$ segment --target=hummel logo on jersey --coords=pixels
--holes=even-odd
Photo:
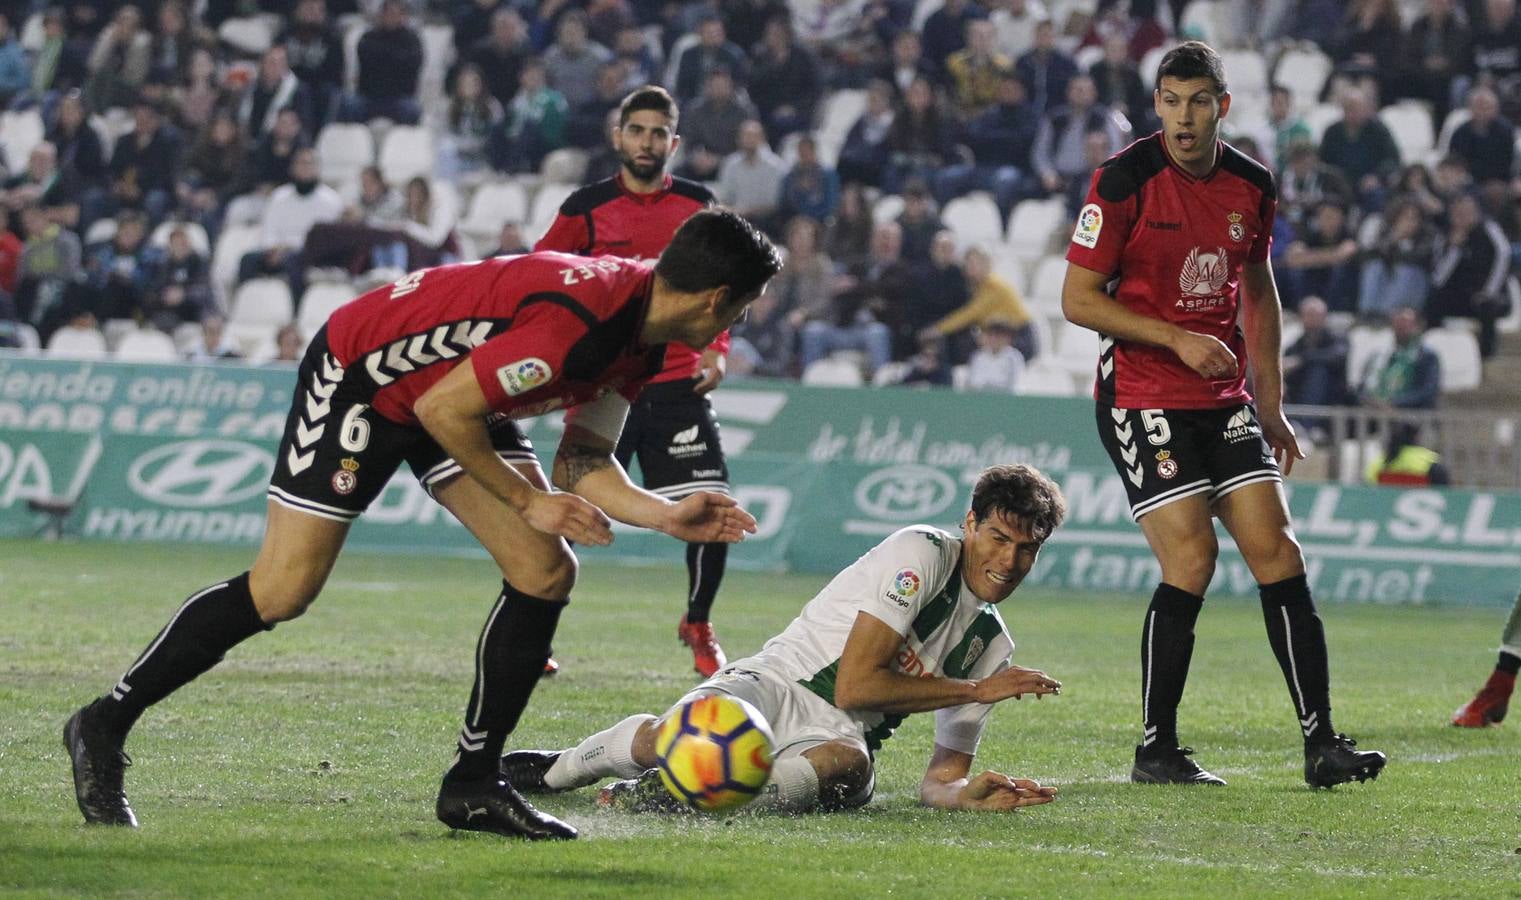
[[[1161,221],[1148,218],[1145,222],[1147,228],[1168,231],[1182,231],[1182,223]]]
[[[1222,436],[1230,443],[1236,443],[1254,438],[1260,435],[1260,429],[1254,419],[1248,407],[1242,407],[1228,420]]]
[[[377,386],[385,386],[406,374],[418,370],[441,360],[456,358],[485,342],[489,338],[496,323],[489,320],[464,320],[458,322],[441,324],[431,330],[397,339],[371,352],[364,357],[364,365]]]

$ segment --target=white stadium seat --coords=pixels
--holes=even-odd
[[[360,170],[374,161],[374,144],[370,130],[364,125],[356,123],[333,123],[325,126],[318,135],[315,149],[318,155],[320,176],[323,181],[331,185],[341,185],[356,181]]]
[[[1305,111],[1317,104],[1322,89],[1333,68],[1332,60],[1322,51],[1302,46],[1286,51],[1281,55],[1274,71],[1274,82],[1287,88],[1291,95],[1293,108],[1298,111]]]
[[[93,328],[79,328],[67,326],[56,330],[48,339],[47,348],[48,354],[78,358],[104,358],[108,353],[105,337],[100,330]]]
[[[544,184],[537,190],[532,203],[528,232],[523,236],[535,242],[546,232],[556,216],[560,207],[566,198],[577,189],[577,185],[563,184]]]
[[[1481,359],[1477,339],[1469,329],[1444,327],[1429,330],[1423,337],[1423,344],[1434,352],[1440,360],[1440,388],[1442,392],[1473,390],[1479,387],[1482,379]]]
[[[518,181],[493,181],[481,185],[472,196],[467,213],[458,226],[461,232],[478,243],[490,244],[497,239],[504,224],[511,222],[524,223],[528,218],[528,204],[527,193]]]
[[[1045,255],[1052,250],[1057,236],[1069,234],[1073,223],[1063,200],[1057,199],[1025,200],[1016,205],[1010,217],[1007,232],[1006,242],[1010,250],[1023,260],[1032,261]]]
[[[1370,366],[1377,360],[1387,357],[1394,347],[1394,334],[1388,327],[1376,326],[1354,326],[1348,330],[1348,347],[1347,374],[1349,386],[1355,390],[1364,386],[1365,379],[1370,373]]]
[[[1039,361],[1028,363],[1017,384],[1016,394],[1032,396],[1049,396],[1068,397],[1077,395],[1078,391],[1071,374],[1063,367]]]
[[[1418,102],[1403,101],[1381,108],[1378,113],[1379,118],[1389,129],[1399,149],[1402,163],[1427,162],[1432,158],[1436,142],[1431,114],[1427,108]]]
[[[169,335],[152,328],[146,328],[133,331],[126,335],[117,346],[114,354],[116,359],[124,361],[149,362],[174,362],[180,358],[176,345]]]
[[[260,228],[255,225],[225,225],[219,235],[211,257],[210,274],[213,293],[221,309],[228,309],[231,292],[237,277],[239,265],[243,255],[258,248],[260,241]]]
[[[274,32],[268,21],[258,15],[226,19],[217,31],[219,39],[241,53],[251,56],[259,56],[270,47],[273,41]]]
[[[545,156],[540,167],[540,173],[546,183],[581,185],[589,163],[589,154],[583,149],[570,147],[553,150]]]
[[[1059,255],[1052,254],[1041,258],[1036,268],[1030,291],[1025,299],[1032,308],[1047,311],[1054,311],[1059,317],[1061,305],[1061,295],[1067,269],[1067,260]]]
[[[1002,215],[992,197],[985,193],[978,191],[954,198],[946,204],[941,213],[941,219],[956,236],[959,247],[963,249],[979,244],[997,243],[1001,238],[1003,231]]]
[[[209,260],[211,248],[207,232],[203,226],[195,222],[166,221],[159,224],[150,235],[149,244],[154,247],[162,249],[168,247],[170,233],[177,228],[183,230],[193,250],[203,258]]]
[[[855,359],[832,356],[812,362],[802,373],[801,382],[807,386],[861,387],[865,382],[860,366]]]
[[[274,330],[294,319],[294,304],[288,283],[282,278],[267,277],[251,279],[238,286],[234,296],[228,324],[271,326]]]
[[[894,221],[900,216],[903,211],[905,204],[903,197],[897,194],[884,194],[875,201],[872,211],[873,224],[881,224],[885,222]]]
[[[1049,357],[1048,362],[1074,375],[1091,377],[1097,365],[1101,347],[1101,341],[1097,333],[1087,328],[1065,320],[1056,336],[1055,352]]]
[[[303,334],[310,338],[325,324],[329,316],[338,308],[359,295],[357,289],[347,282],[318,282],[308,287],[300,299],[298,324]]]
[[[1325,132],[1330,125],[1342,118],[1343,114],[1341,109],[1338,105],[1327,103],[1313,105],[1305,111],[1301,119],[1310,131],[1312,139],[1316,144],[1320,143]]]
[[[4,163],[12,174],[25,171],[31,151],[43,140],[45,133],[44,123],[36,108],[20,111],[7,111],[0,114],[0,149],[4,155]]]
[[[399,190],[403,189],[406,181],[415,176],[429,176],[433,173],[436,156],[436,150],[433,133],[425,127],[415,126],[395,125],[387,131],[381,147],[379,163],[385,181]]]

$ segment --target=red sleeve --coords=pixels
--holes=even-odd
[[[534,246],[534,252],[549,250],[582,255],[590,253],[589,238],[584,217],[578,216],[567,216],[563,213],[558,213],[547,232]]]
[[[729,330],[725,330],[717,336],[707,349],[723,355],[727,355],[731,345],[731,339]]]
[[[561,377],[565,356],[572,345],[586,330],[585,324],[573,314],[558,305],[545,303],[532,306],[522,312],[507,331],[489,340],[469,353],[476,379],[493,411],[508,412],[524,401],[524,395],[553,383]]]
[[[1085,204],[1079,212],[1066,257],[1070,262],[1092,271],[1112,275],[1119,271],[1121,256],[1133,226],[1134,208],[1133,198],[1128,197],[1118,202],[1110,202],[1101,197],[1098,189],[1099,181],[1105,170],[1101,168],[1093,174]]]
[[[1247,261],[1254,264],[1266,261],[1269,257],[1272,244],[1272,234],[1276,213],[1276,198],[1264,194],[1260,214],[1261,221],[1259,234],[1249,250]]]

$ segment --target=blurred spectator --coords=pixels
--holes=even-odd
[[[365,123],[379,116],[400,124],[416,125],[420,118],[420,107],[417,100],[418,81],[423,62],[423,47],[417,31],[411,26],[405,2],[401,0],[384,0],[374,26],[362,34],[357,45],[358,68],[355,92],[344,96],[339,117],[344,121]]]
[[[1474,67],[1480,79],[1488,81],[1495,89],[1508,115],[1514,116],[1521,113],[1518,108],[1521,104],[1521,15],[1518,11],[1516,0],[1482,0],[1482,13],[1474,17],[1472,46]]]
[[[889,155],[881,186],[887,193],[900,193],[907,180],[916,179],[928,182],[941,168],[958,160],[954,139],[957,129],[956,119],[943,109],[930,82],[921,76],[911,83],[889,129],[886,141]]]
[[[404,246],[405,252],[395,267],[409,272],[459,260],[459,248],[454,229],[457,222],[458,208],[444,195],[434,191],[429,179],[416,175],[408,181],[403,196],[403,218],[400,223],[400,231],[405,236]]]
[[[628,0],[586,0],[586,8],[588,31],[591,39],[604,47],[611,48],[618,34],[627,27],[637,27],[638,22]],[[731,6],[737,13],[741,7]]]
[[[1308,126],[1293,110],[1293,94],[1283,85],[1273,85],[1270,89],[1268,118],[1267,124],[1272,133],[1272,142],[1267,149],[1273,150],[1272,169],[1280,175],[1288,164],[1291,153],[1296,146],[1309,145],[1313,148],[1313,136]]]
[[[1096,88],[1091,78],[1078,74],[1069,80],[1066,90],[1067,104],[1050,110],[1043,118],[1034,146],[1033,164],[1042,186],[1048,195],[1065,195],[1079,185],[1085,189],[1094,168],[1085,147],[1087,134],[1094,131],[1103,135],[1109,148],[1106,159],[1123,147],[1129,132],[1129,125],[1120,114],[1098,105]]]
[[[547,84],[545,65],[537,59],[531,58],[525,61],[520,71],[520,87],[506,110],[501,124],[487,150],[496,169],[508,172],[535,172],[547,154],[564,146],[569,108],[565,97]]]
[[[169,93],[169,105],[174,111],[176,124],[187,131],[200,129],[209,121],[213,114],[224,102],[223,90],[218,82],[217,62],[207,47],[195,47],[190,53],[187,75],[184,79],[171,87]]]
[[[843,182],[857,182],[875,187],[880,185],[889,157],[887,138],[895,117],[892,89],[890,83],[875,79],[867,85],[867,107],[849,130],[838,156],[838,171]]]
[[[1358,273],[1356,262],[1358,247],[1350,229],[1345,208],[1333,202],[1322,202],[1315,209],[1304,229],[1275,264],[1278,282],[1285,304],[1296,306],[1309,295],[1321,296],[1333,312],[1354,312],[1356,306]]]
[[[257,75],[245,89],[237,105],[237,116],[243,132],[256,142],[272,129],[279,112],[285,109],[292,109],[300,119],[304,130],[311,134],[319,123],[315,115],[312,94],[288,65],[286,49],[283,44],[276,43],[266,50],[261,57]]]
[[[916,178],[907,182],[902,189],[903,209],[896,221],[901,230],[901,254],[905,262],[912,266],[921,266],[930,262],[931,245],[936,235],[945,228],[936,208],[930,190],[924,181]]]
[[[1060,105],[1067,94],[1067,84],[1079,71],[1075,61],[1058,47],[1055,28],[1051,21],[1047,20],[1036,24],[1034,47],[1016,61],[1016,71],[1021,75],[1029,93],[1030,101],[1039,115],[1044,115],[1050,108]]]
[[[1006,320],[995,318],[978,327],[976,339],[977,346],[967,360],[966,390],[1018,393],[1026,361],[1022,354],[1013,346],[1015,327]]]
[[[1328,323],[1327,306],[1321,298],[1311,295],[1300,302],[1298,310],[1303,333],[1284,349],[1282,366],[1284,402],[1288,404],[1326,406],[1340,406],[1348,402],[1347,368],[1349,345],[1346,335]],[[1322,439],[1326,421],[1318,417],[1295,419],[1295,425]]]
[[[511,10],[512,6],[500,0],[451,0],[447,3],[452,29],[452,39],[457,60],[461,62],[467,61],[471,49],[480,38],[491,31],[495,16],[501,10]]]
[[[13,99],[31,87],[31,71],[28,61],[10,21],[3,11],[0,11],[0,109],[8,107]]]
[[[1432,175],[1432,189],[1444,208],[1438,212],[1438,217],[1445,217],[1445,207],[1474,189],[1473,181],[1469,172],[1466,160],[1450,154],[1437,162]]]
[[[16,319],[14,297],[17,287],[18,272],[23,245],[20,236],[3,221],[0,221],[0,308],[0,318]],[[20,227],[20,215],[14,217],[17,223],[16,228]]]
[[[360,172],[358,197],[356,205],[345,211],[345,220],[362,222],[377,228],[390,227],[399,223],[404,216],[403,200],[400,194],[386,183],[379,166],[367,165]]]
[[[1404,36],[1399,9],[1395,0],[1349,0],[1343,19],[1325,47],[1335,64],[1335,77],[1371,90],[1377,98],[1392,98],[1397,90],[1401,47]]]
[[[582,179],[584,184],[589,184],[612,177],[621,170],[621,163],[617,150],[608,139],[604,140],[589,151],[587,161],[586,171]],[[620,110],[615,108],[609,111],[604,121],[601,134],[605,137],[612,134],[619,127]]]
[[[78,91],[70,91],[61,96],[55,108],[53,121],[45,138],[57,148],[58,165],[71,170],[79,177],[84,188],[104,187],[108,170],[105,151],[99,136],[88,123],[82,96]]]
[[[61,8],[51,7],[44,10],[42,16],[43,33],[41,43],[34,53],[31,64],[30,95],[44,103],[45,108],[52,98],[64,93],[79,90],[88,78],[87,48],[81,48],[79,41],[71,41],[66,29],[64,13]]]
[[[827,254],[843,266],[850,266],[864,259],[868,254],[874,227],[871,205],[861,182],[847,182],[842,186],[839,205],[836,214],[828,223],[823,245]]]
[[[595,96],[598,71],[606,63],[612,60],[611,50],[589,39],[585,14],[577,9],[563,14],[556,25],[556,41],[541,55],[548,83],[562,96],[570,109],[575,109],[587,103]]]
[[[1424,326],[1419,312],[1407,307],[1395,311],[1390,320],[1396,344],[1387,357],[1371,360],[1367,370],[1361,377],[1359,399],[1362,405],[1375,409],[1434,409],[1437,404],[1440,382],[1440,359],[1422,341]]]
[[[139,100],[133,106],[134,129],[116,142],[110,161],[112,211],[121,207],[141,208],[147,213],[151,222],[159,222],[173,203],[177,173],[181,152],[181,139],[177,129],[163,121],[161,110],[151,101]]]
[[[874,372],[892,359],[892,331],[883,319],[897,315],[911,301],[912,272],[901,259],[901,230],[896,223],[886,222],[873,228],[869,257],[850,267],[849,276],[834,294],[827,311],[810,311],[801,329],[801,369],[839,350],[851,350],[865,354],[870,371]]]
[[[1398,308],[1407,306],[1421,311],[1426,308],[1435,236],[1420,207],[1414,200],[1401,197],[1390,202],[1382,212],[1379,231],[1372,244],[1361,251],[1357,312],[1365,316],[1384,318]]]
[[[738,150],[726,157],[721,165],[716,193],[720,202],[738,212],[763,229],[770,230],[780,201],[783,182],[788,173],[787,164],[768,147],[764,129],[759,121],[749,120],[740,125]]]
[[[897,382],[909,386],[948,386],[954,383],[943,340],[932,337],[917,341],[916,351],[903,360],[905,368]]]
[[[1403,199],[1416,204],[1420,208],[1427,222],[1434,221],[1445,214],[1445,203],[1436,193],[1431,172],[1423,163],[1411,163],[1402,168],[1391,192],[1390,202]]]
[[[251,160],[251,172],[254,185],[266,192],[289,178],[290,166],[296,152],[310,145],[299,116],[294,109],[288,108],[277,112],[274,126],[256,144]]]
[[[531,252],[531,248],[525,239],[522,231],[522,227],[519,223],[511,221],[504,223],[499,234],[497,247],[486,256],[516,255]]]
[[[931,238],[927,260],[914,267],[914,291],[893,322],[896,352],[900,357],[908,354],[926,332],[931,331],[931,326],[967,304],[971,297],[971,289],[959,262],[955,234],[948,230],[941,230]]]
[[[488,92],[480,68],[468,62],[457,71],[438,143],[438,170],[441,177],[452,180],[465,176],[479,175],[489,169],[487,143],[504,116],[503,106]]]
[[[965,23],[965,46],[948,57],[945,64],[953,91],[952,95],[962,117],[975,115],[996,101],[999,81],[1003,74],[1013,70],[1013,61],[995,49],[995,29],[993,23],[985,19],[971,19]]]
[[[1110,135],[1103,131],[1093,130],[1084,133],[1082,147],[1085,169],[1090,173],[1097,170],[1115,151]],[[1086,198],[1088,185],[1080,175],[1066,182],[1066,193],[1065,206],[1069,214],[1075,218],[1082,207]],[[1239,148],[1250,157],[1256,158],[1255,154],[1260,153],[1251,138],[1245,137],[1239,143]]]
[[[961,141],[972,151],[973,161],[953,164],[937,173],[934,183],[936,197],[943,203],[972,190],[984,190],[992,193],[1005,220],[1019,199],[1035,193],[1031,171],[1031,154],[1041,122],[1027,101],[1024,86],[1017,75],[1011,72],[1000,76],[996,102],[965,123]]]
[[[1280,216],[1297,229],[1305,228],[1312,211],[1325,202],[1349,207],[1353,201],[1353,193],[1342,173],[1322,162],[1314,144],[1291,144],[1286,168],[1281,169],[1279,174]]]
[[[12,177],[4,181],[0,199],[7,214],[13,216],[26,206],[39,206],[48,219],[69,228],[77,227],[80,212],[81,192],[77,177],[57,165],[57,148],[45,139],[32,148],[25,168]]]
[[[1479,347],[1484,359],[1493,355],[1497,346],[1496,322],[1508,309],[1505,281],[1509,270],[1510,247],[1499,225],[1485,215],[1476,196],[1468,194],[1456,199],[1448,209],[1447,228],[1438,235],[1427,316],[1433,326],[1441,326],[1448,317],[1471,317],[1480,320]]]
[[[836,279],[836,264],[819,247],[820,227],[818,222],[805,216],[796,216],[787,223],[785,235],[786,264],[757,303],[765,300],[759,308],[752,306],[749,315],[732,328],[731,359],[753,374],[775,377],[795,377],[799,331],[809,320],[828,320],[833,314],[832,298]]]
[[[81,273],[82,252],[79,238],[71,231],[52,221],[37,207],[26,207],[21,214],[24,242],[16,275],[15,305],[18,318],[36,327],[44,346],[51,333],[73,316],[67,305],[77,304],[78,291],[74,289]]]
[[[147,288],[144,310],[147,320],[159,329],[170,332],[181,323],[199,321],[211,304],[208,261],[195,251],[184,229],[177,226],[170,229],[167,248],[149,254]]]
[[[1153,109],[1152,92],[1143,79],[1136,64],[1128,54],[1126,39],[1120,35],[1114,35],[1104,41],[1102,58],[1093,64],[1088,73],[1095,85],[1099,103],[1120,112],[1132,123],[1134,130],[1149,133],[1159,125]]]
[[[971,298],[962,306],[928,326],[921,332],[921,337],[938,336],[950,339],[950,359],[953,364],[965,361],[964,349],[971,345],[970,330],[996,320],[1005,321],[1012,329],[1012,344],[1027,361],[1039,352],[1031,315],[1015,289],[1003,277],[992,271],[992,257],[986,249],[975,247],[968,250],[964,256],[962,266],[968,286],[972,290]]]
[[[344,203],[336,191],[318,180],[318,162],[314,149],[302,147],[292,157],[288,182],[274,189],[264,209],[260,225],[259,247],[241,257],[238,282],[263,275],[284,276],[290,285],[293,296],[300,297],[305,285],[304,263],[301,251],[309,230],[316,224],[337,221],[344,212]]]
[[[599,68],[596,80],[596,89],[594,95],[580,106],[571,109],[567,127],[567,140],[570,145],[586,149],[599,148],[608,143],[607,132],[605,126],[609,111],[619,110],[622,99],[629,92],[625,89],[622,65],[616,61],[609,61]]]
[[[1400,166],[1399,150],[1388,128],[1376,115],[1376,108],[1369,93],[1363,88],[1348,88],[1343,92],[1341,104],[1343,117],[1330,125],[1324,133],[1320,147],[1321,160],[1341,172],[1363,202],[1376,207],[1381,201],[1385,178],[1392,176]]]
[[[1472,89],[1467,100],[1471,118],[1457,127],[1451,136],[1450,153],[1464,160],[1472,179],[1481,185],[1490,181],[1508,182],[1512,175],[1515,162],[1516,129],[1513,123],[1500,113],[1499,99],[1493,90],[1486,86],[1480,85]]]
[[[742,48],[728,40],[723,19],[716,15],[711,15],[701,20],[697,26],[698,42],[685,49],[676,60],[674,95],[684,105],[696,99],[703,89],[707,75],[717,68],[727,69],[739,86],[747,85],[749,62]]]
[[[1402,42],[1398,68],[1400,85],[1397,95],[1422,99],[1432,104],[1434,127],[1440,129],[1453,105],[1453,92],[1460,76],[1464,81],[1472,59],[1472,33],[1467,16],[1459,9],[1454,8],[1455,0],[1425,0],[1423,13],[1413,21]]]
[[[295,366],[301,361],[307,341],[298,324],[294,322],[290,322],[280,327],[275,336],[276,355],[269,360],[269,364]]]
[[[796,143],[797,161],[783,179],[780,202],[780,214],[785,220],[797,215],[807,216],[819,222],[829,221],[839,204],[840,182],[837,172],[823,165],[818,156],[816,139],[810,134],[803,134]]]
[[[184,3],[179,0],[162,0],[157,7],[151,44],[148,79],[170,84],[182,83],[188,75],[193,51],[214,41],[216,36],[197,21],[190,21]]]
[[[1039,0],[993,0],[986,4],[990,10],[989,17],[995,28],[995,45],[999,51],[1012,59],[1017,60],[1034,46],[1036,25],[1040,22],[1050,20],[1050,15],[1045,4]]]
[[[984,13],[974,0],[944,0],[940,7],[926,18],[922,27],[922,39],[924,54],[937,73],[943,75],[948,58],[966,45],[966,25],[969,21],[983,17]]]
[[[683,139],[683,162],[678,174],[700,181],[715,180],[722,160],[738,148],[739,127],[744,121],[759,118],[759,113],[747,96],[737,92],[732,74],[726,68],[714,67],[707,75],[703,96],[683,110],[680,126]]]
[[[903,97],[915,79],[924,78],[933,85],[940,81],[942,74],[934,64],[924,56],[921,38],[917,32],[905,30],[898,33],[891,42],[890,58],[878,75],[892,87],[889,102]]]
[[[1365,477],[1368,483],[1406,488],[1424,486],[1444,486],[1452,484],[1450,472],[1437,453],[1420,444],[1420,426],[1410,422],[1391,423],[1389,438],[1381,452],[1367,463]]]
[[[615,60],[622,65],[624,72],[624,87],[626,91],[631,92],[641,86],[658,81],[661,73],[659,63],[646,41],[643,30],[635,26],[630,26],[619,30],[612,48]]]
[[[762,40],[752,51],[754,66],[749,95],[759,110],[769,134],[778,141],[792,133],[808,129],[812,123],[822,87],[819,68],[811,52],[799,44],[793,35],[788,17],[784,14],[769,19],[765,26]]]
[[[242,355],[225,329],[225,319],[219,314],[212,313],[203,317],[201,321],[201,333],[186,355],[187,362],[209,362],[221,360],[240,359]]]
[[[1167,33],[1156,15],[1156,2],[1137,0],[1122,2],[1115,0],[1100,0],[1094,16],[1079,42],[1079,47],[1103,47],[1112,39],[1118,38],[1125,42],[1127,57],[1138,61],[1153,49],[1161,46],[1167,39]],[[1185,3],[1174,0],[1171,5],[1176,13]]]
[[[152,37],[142,26],[142,13],[136,5],[125,5],[116,11],[110,23],[100,33],[87,60],[89,75],[84,87],[85,102],[91,110],[102,111],[112,107],[125,107],[133,104],[149,73]]]
[[[489,31],[472,45],[466,57],[467,61],[477,67],[485,79],[491,95],[504,106],[510,103],[518,90],[521,68],[524,62],[532,53],[525,23],[517,11],[507,6],[501,6],[491,14]]]
[[[297,0],[290,20],[276,39],[276,43],[285,49],[289,66],[301,83],[311,91],[313,118],[307,121],[312,128],[320,128],[332,115],[343,90],[345,77],[345,61],[341,35],[329,19],[326,3],[322,0]]]

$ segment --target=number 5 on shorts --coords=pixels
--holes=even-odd
[[[1171,439],[1171,431],[1163,411],[1159,409],[1141,410],[1141,415],[1143,426],[1147,432],[1149,443],[1158,446],[1167,444]]]

